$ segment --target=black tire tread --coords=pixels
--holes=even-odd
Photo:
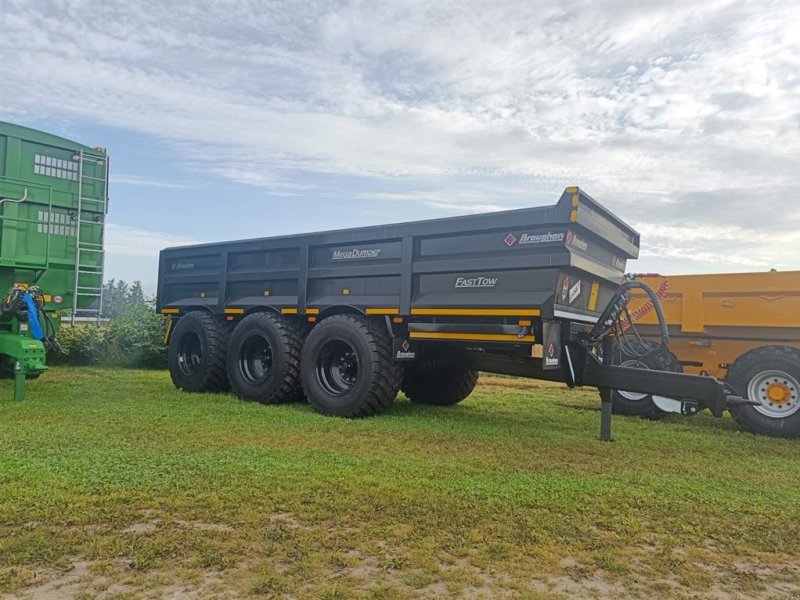
[[[386,410],[394,401],[399,391],[402,379],[402,366],[393,360],[391,339],[383,326],[364,318],[349,314],[342,314],[329,316],[311,330],[308,337],[322,335],[329,325],[335,323],[346,323],[359,331],[368,344],[374,367],[374,373],[367,393],[360,403],[349,412],[339,415],[347,418],[358,418],[376,415]],[[311,404],[321,413],[326,414],[325,407],[318,404],[309,390],[304,389],[306,396]]]
[[[287,357],[287,369],[274,392],[268,397],[256,401],[266,404],[284,404],[298,401],[303,398],[299,379],[300,374],[301,351],[303,342],[299,329],[296,324],[272,312],[259,312],[248,316],[247,319],[260,320],[270,324],[278,334],[281,341],[281,346]]]
[[[472,392],[477,384],[479,377],[479,372],[460,365],[445,357],[436,357],[428,359],[421,359],[406,369],[401,388],[402,392],[414,403],[437,406],[449,406],[457,404],[467,398]]]
[[[230,390],[230,385],[227,374],[226,357],[229,338],[230,333],[225,323],[219,318],[207,312],[201,311],[192,311],[181,317],[172,335],[173,339],[179,332],[180,321],[184,319],[194,319],[202,326],[206,333],[208,350],[208,364],[203,383],[197,389],[186,390],[172,377],[173,383],[179,388],[189,392],[202,393],[211,393],[224,392]]]

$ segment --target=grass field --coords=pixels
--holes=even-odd
[[[240,402],[231,395],[187,395],[173,389],[165,372],[58,368],[29,384],[27,400],[14,404],[10,381],[0,388],[0,597],[60,598],[217,597],[374,598],[435,597],[628,597],[791,598],[800,596],[800,444],[789,441],[755,437],[738,431],[730,419],[672,417],[659,423],[615,417],[614,444],[597,442],[598,404],[593,390],[574,391],[524,380],[484,376],[476,394],[456,408],[415,407],[401,397],[387,415],[352,421],[318,416],[306,405],[264,406]]]

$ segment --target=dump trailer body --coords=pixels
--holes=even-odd
[[[0,308],[0,375],[7,376],[11,370],[18,374],[17,397],[21,397],[24,375],[35,376],[45,369],[45,346],[52,342],[58,322],[48,320],[38,323],[39,317],[45,320],[47,312],[67,310],[73,315],[99,317],[103,276],[105,215],[107,210],[108,176],[108,159],[103,148],[92,148],[51,134],[0,121],[0,289],[8,291]],[[28,291],[40,316],[31,316],[25,298]],[[39,338],[35,321],[41,327],[43,337]]]
[[[639,234],[577,187],[569,187],[554,206],[380,226],[164,249],[160,256],[157,306],[171,321],[168,336],[171,374],[177,386],[192,392],[224,388],[224,374],[240,396],[265,402],[284,401],[291,396],[288,384],[297,378],[310,402],[325,413],[357,417],[379,411],[401,384],[406,394],[434,404],[459,396],[436,384],[447,374],[464,390],[475,382],[463,370],[478,369],[562,381],[569,384],[611,386],[630,375],[629,385],[650,390],[659,385],[670,393],[682,392],[720,413],[728,397],[721,384],[710,378],[640,372],[602,362],[602,321],[617,318],[627,261],[638,256]],[[392,362],[409,362],[404,372],[383,364],[385,344]],[[277,370],[286,386],[269,387],[268,380]],[[362,381],[365,377],[381,381],[379,393]],[[435,398],[425,394],[425,388],[439,390]]]
[[[579,190],[565,192],[557,205],[553,206],[383,226],[166,249],[160,255],[158,308],[185,310],[199,306],[220,313],[266,307],[288,314],[315,315],[347,306],[371,315],[401,315],[413,318],[410,327],[416,340],[438,333],[470,333],[499,336],[497,341],[517,341],[519,317],[566,318],[592,323],[622,281],[627,259],[638,256],[638,234]]]
[[[652,288],[658,296],[669,331],[671,348],[685,372],[710,375],[730,382],[741,395],[749,395],[761,400],[762,405],[734,410],[734,417],[747,428],[758,432],[800,436],[800,271],[772,272],[757,273],[709,274],[675,276],[641,275],[636,278]],[[658,325],[652,301],[641,295],[633,295],[630,308],[640,332],[651,337],[658,334]]]

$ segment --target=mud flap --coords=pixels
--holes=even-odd
[[[392,354],[395,361],[412,361],[416,359],[416,351],[411,341],[405,338],[395,337],[392,340]]]
[[[543,370],[550,370],[562,368],[562,350],[561,323],[558,321],[543,320],[543,339],[542,343],[543,347],[542,366]]]

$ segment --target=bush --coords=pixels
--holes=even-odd
[[[73,326],[62,324],[57,337],[67,356],[50,353],[48,360],[53,363],[77,365],[93,365],[156,368],[166,366],[163,340],[165,321],[150,307],[143,303],[124,307],[110,323],[98,326],[94,324],[80,323]]]
[[[163,350],[164,346],[163,341],[165,322],[162,317],[155,313],[153,309],[144,304],[140,304],[123,308],[107,329],[106,342],[107,362],[104,364],[129,367],[162,367],[166,365],[166,356]]]
[[[104,354],[103,350],[105,346],[108,327],[104,325],[100,326],[84,323],[79,323],[73,326],[62,324],[57,335],[59,343],[67,354],[63,355],[52,351],[48,353],[48,362],[77,365],[99,364],[99,360]]]

